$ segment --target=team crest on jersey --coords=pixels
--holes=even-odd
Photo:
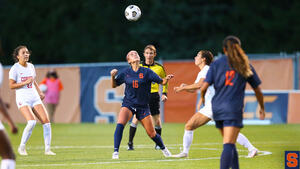
[[[142,79],[143,79],[143,73],[139,73],[139,78]]]

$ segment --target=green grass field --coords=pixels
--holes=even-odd
[[[128,133],[128,124],[125,128],[120,150],[120,160],[111,160],[113,148],[113,136],[115,125],[111,124],[52,124],[52,131],[53,135],[52,144],[52,150],[58,154],[55,156],[44,156],[43,134],[42,127],[39,123],[35,128],[32,135],[27,144],[27,151],[29,155],[25,157],[17,155],[17,169],[33,169],[37,168],[54,169],[93,169],[97,168],[114,169],[133,169],[137,168],[150,169],[156,169],[160,168],[167,169],[181,169],[185,168],[190,169],[214,169],[219,168],[219,160],[222,149],[222,142],[220,134],[214,126],[203,126],[195,131],[193,144],[190,151],[189,157],[185,159],[165,158],[160,151],[154,149],[154,143],[149,139],[141,125],[139,125],[135,139],[135,151],[127,151]],[[251,159],[245,157],[248,153],[246,149],[238,145],[240,168],[245,169],[280,169],[284,168],[284,150],[293,150],[300,151],[300,125],[271,125],[269,126],[246,126],[242,131],[257,148],[262,151],[271,152],[271,155],[263,155],[263,153],[256,157]],[[163,139],[166,145],[173,154],[179,153],[182,142],[182,138],[184,130],[184,124],[163,124]],[[20,123],[19,128],[19,134],[15,135],[9,134],[11,140],[15,151],[16,151],[21,138],[22,131],[26,125]]]

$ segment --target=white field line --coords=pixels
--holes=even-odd
[[[170,158],[159,160],[137,160],[117,161],[105,161],[99,162],[79,163],[59,164],[42,164],[22,165],[16,165],[19,167],[26,167],[24,168],[31,167],[41,167],[62,166],[76,166],[95,165],[116,164],[129,163],[133,163],[154,162],[173,162],[188,161],[192,161],[211,160],[220,159],[220,157],[208,157],[206,158],[179,158],[181,159],[174,158]],[[71,149],[77,148],[81,149],[92,148],[112,148],[112,146],[54,146],[51,148],[60,149]],[[215,151],[221,151],[221,149],[217,148],[201,148],[193,147],[192,149],[212,150]],[[258,156],[271,155],[272,153],[273,152],[263,151],[259,151]],[[144,148],[153,148],[153,146],[147,145],[138,145],[135,147]],[[168,148],[177,149],[179,148],[171,146],[181,146],[181,144],[175,144],[171,145],[168,145]],[[238,157],[243,158],[247,158],[247,156],[245,155],[241,155]],[[32,149],[40,149],[40,147],[32,147]],[[192,144],[195,145],[204,145],[202,144]],[[237,150],[240,151],[248,151],[246,150]],[[125,147],[127,146],[123,146],[121,147]]]

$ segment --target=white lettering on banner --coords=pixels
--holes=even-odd
[[[111,85],[111,77],[109,76],[103,76],[98,79],[94,86],[94,106],[97,111],[99,115],[95,117],[95,122],[98,123],[108,123],[109,121],[109,117],[113,117],[114,121],[115,122],[118,116],[121,107],[123,96],[124,98],[124,89],[125,89],[124,85],[122,85],[116,88],[112,88]]]
[[[244,112],[243,117],[245,118],[243,119],[248,119],[259,118],[259,110],[260,108],[258,103],[257,103],[256,112]],[[247,103],[253,102],[257,102],[257,101],[256,97],[254,96],[245,96],[244,103],[245,107]],[[275,101],[278,97],[279,96],[264,96],[264,103],[271,103]],[[266,112],[266,114],[265,118],[267,119],[271,119],[272,117],[272,112]]]

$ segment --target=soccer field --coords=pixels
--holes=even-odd
[[[203,126],[196,130],[194,134],[194,140],[190,152],[189,157],[185,159],[164,158],[160,150],[154,150],[154,142],[149,138],[141,125],[139,125],[135,139],[135,151],[127,151],[128,133],[128,124],[124,130],[123,138],[120,149],[120,160],[112,160],[111,157],[113,150],[113,137],[115,126],[114,124],[52,124],[53,137],[52,142],[52,150],[58,155],[54,156],[44,156],[43,132],[42,127],[39,123],[35,128],[27,146],[28,156],[21,156],[17,155],[17,169],[33,169],[37,168],[54,169],[60,168],[67,169],[93,169],[97,168],[114,169],[133,169],[137,168],[150,169],[156,169],[160,168],[167,169],[181,169],[185,168],[190,169],[198,168],[205,169],[214,169],[219,168],[219,161],[222,150],[222,142],[220,134],[214,126]],[[245,126],[242,131],[248,138],[261,152],[254,158],[245,158],[248,152],[244,147],[237,145],[239,156],[240,168],[245,169],[279,169],[284,168],[284,150],[300,150],[300,125],[271,125],[269,126]],[[184,129],[184,124],[163,124],[163,139],[166,145],[173,154],[179,153],[182,144],[182,140]],[[25,125],[20,124],[18,135],[9,134],[11,140],[15,151],[16,152]]]

